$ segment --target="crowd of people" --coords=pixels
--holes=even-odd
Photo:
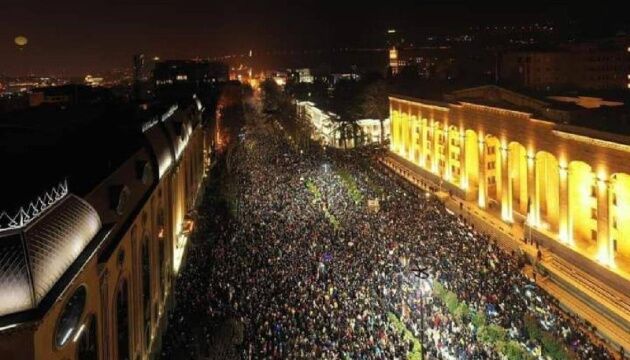
[[[585,359],[612,359],[611,355],[555,306],[555,302],[522,273],[522,263],[517,256],[504,252],[487,237],[448,211],[436,198],[404,183],[358,154],[339,153],[319,148],[301,149],[286,136],[278,122],[249,125],[239,140],[234,180],[238,182],[238,206],[235,215],[219,211],[207,200],[199,211],[198,228],[176,287],[177,306],[169,316],[168,332],[164,339],[163,358],[215,358],[272,359],[293,358],[316,359],[404,359],[417,350],[413,342],[392,320],[393,313],[422,344],[425,359],[504,359],[492,345],[480,340],[476,327],[468,316],[457,319],[432,292],[436,283],[453,293],[471,309],[484,313],[489,323],[499,325],[534,358],[543,358],[543,344],[527,335],[524,318],[533,318],[544,329],[562,341],[571,353]],[[216,341],[216,331],[228,331],[231,339],[224,345]],[[422,280],[413,272],[416,267],[425,267],[428,280]],[[367,206],[367,199],[378,199],[378,206]],[[352,178],[340,176],[341,169]],[[228,323],[234,326],[216,326]]]

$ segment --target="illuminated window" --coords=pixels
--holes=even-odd
[[[97,324],[96,317],[92,314],[87,322],[89,324],[82,333],[79,341],[79,345],[77,349],[77,360],[98,360],[98,351],[97,328]]]
[[[125,360],[130,360],[129,323],[129,308],[127,282],[124,279],[118,291],[116,305],[116,331],[118,355],[117,359]]]
[[[61,347],[68,343],[77,329],[79,328],[79,324],[85,307],[87,294],[85,286],[80,286],[72,295],[65,306],[58,321],[55,332],[55,342],[58,347]]]
[[[184,81],[187,80],[187,75],[177,75],[176,78],[176,80],[180,81]]]

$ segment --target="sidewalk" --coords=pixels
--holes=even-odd
[[[595,327],[598,334],[606,340],[606,345],[618,356],[620,346],[626,349],[626,358],[630,350],[630,295],[618,292],[559,258],[542,246],[539,246],[541,253],[541,262],[536,262],[538,249],[533,243],[526,243],[529,231],[517,222],[508,225],[499,219],[499,214],[479,208],[476,203],[464,200],[440,191],[432,191],[442,200],[449,211],[461,216],[478,230],[492,236],[505,251],[526,254],[532,263],[548,272],[549,276],[538,275],[536,281],[539,286],[558,299],[562,308],[567,312],[575,314]],[[393,157],[389,156],[378,160],[383,166],[425,191],[441,189],[442,185],[434,182],[419,171]],[[532,278],[532,267],[524,273]]]

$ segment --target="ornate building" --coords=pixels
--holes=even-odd
[[[443,102],[394,95],[390,97],[391,129],[391,152],[408,163],[423,175],[459,197],[476,203],[478,207],[498,217],[506,224],[522,224],[525,229],[531,229],[532,236],[559,256],[623,294],[630,292],[630,138],[581,126],[570,125],[576,116],[589,119],[595,128],[598,124],[600,112],[615,113],[624,104],[592,98],[570,98],[566,97],[534,98],[494,86],[485,86],[457,91],[447,95]],[[616,121],[614,115],[605,121]]]
[[[187,237],[193,226],[191,214],[202,185],[209,159],[209,144],[201,120],[203,108],[197,99],[145,112],[142,120],[129,127],[130,118],[120,122],[124,127],[88,140],[102,149],[105,162],[100,162],[95,152],[93,161],[72,169],[70,178],[13,212],[3,212],[0,216],[0,352],[2,359],[148,359],[158,349],[174,282],[185,253]],[[19,136],[17,128],[6,127],[1,130]],[[79,159],[83,150],[92,156],[87,149],[74,149]],[[48,150],[55,153],[57,145]],[[58,138],[50,143],[59,144]]]

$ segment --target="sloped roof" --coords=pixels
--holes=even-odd
[[[68,194],[22,229],[0,232],[0,300],[0,316],[36,308],[42,300],[98,233],[102,226],[101,221],[95,209],[86,202],[73,194]]]

